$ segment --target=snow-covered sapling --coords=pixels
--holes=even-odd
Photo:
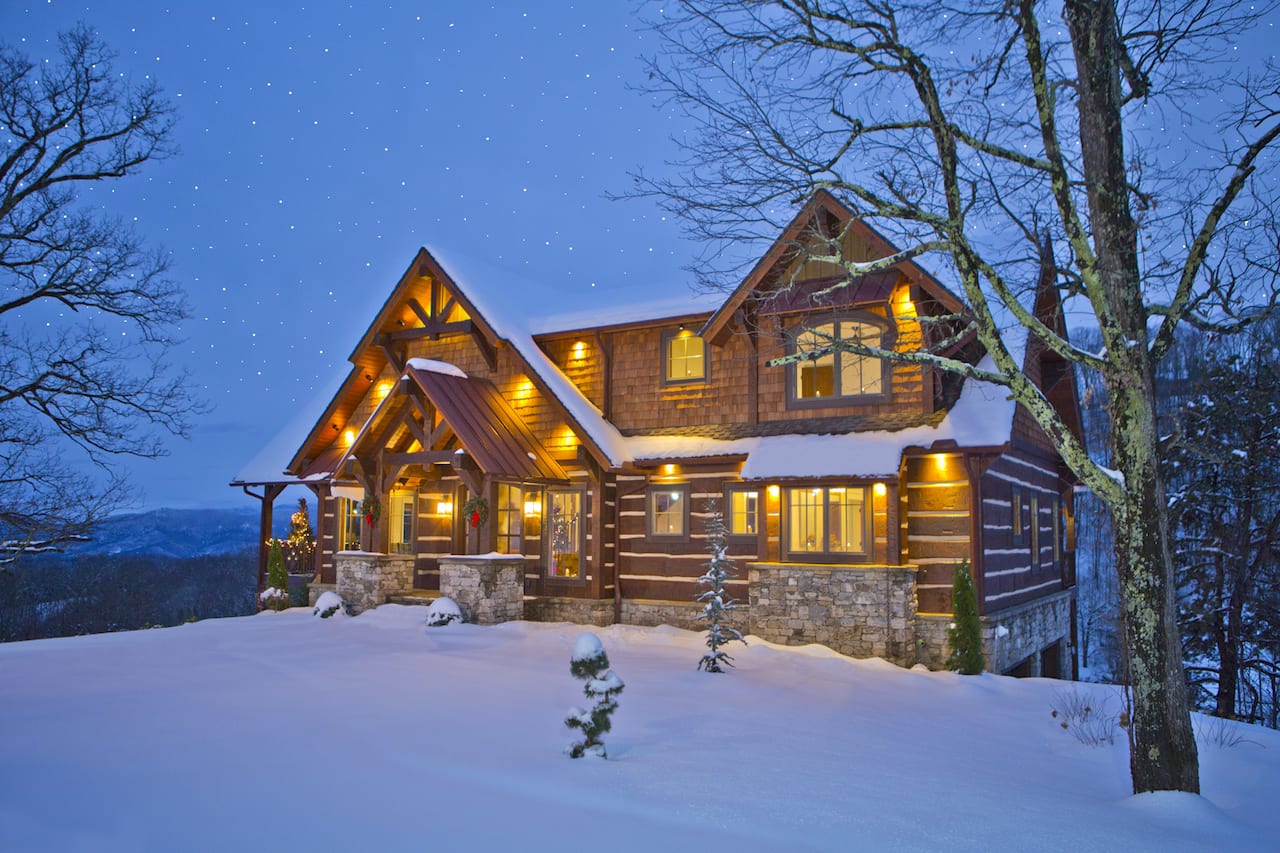
[[[453,599],[446,596],[441,596],[433,601],[428,607],[426,619],[427,628],[438,627],[443,627],[455,622],[460,623],[464,620],[460,607]]]
[[[283,553],[278,540],[272,539],[270,547],[267,570],[267,587],[259,597],[262,608],[277,611],[287,609],[290,605],[290,598],[288,590],[288,575],[286,571]]]
[[[737,600],[728,596],[724,588],[726,582],[736,576],[733,562],[727,556],[729,532],[721,514],[713,503],[709,506],[710,516],[706,526],[709,550],[711,557],[704,574],[698,581],[706,588],[694,599],[704,607],[697,619],[705,621],[708,627],[706,642],[709,651],[701,656],[697,669],[712,673],[724,672],[723,666],[732,666],[732,658],[720,648],[733,640],[746,643],[740,632],[722,624],[722,620],[729,613],[737,609]]]
[[[589,709],[571,707],[564,721],[567,727],[581,731],[582,740],[571,742],[564,751],[573,758],[592,755],[602,758],[607,757],[604,745],[600,738],[611,729],[611,716],[617,708],[616,696],[624,690],[624,684],[609,667],[609,662],[601,641],[594,633],[584,633],[576,641],[570,665],[570,674],[584,682],[583,693],[592,704]]]

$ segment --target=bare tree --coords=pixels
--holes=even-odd
[[[995,366],[984,370],[947,356],[941,347],[892,352],[845,340],[831,345],[864,355],[921,363],[1005,386],[1051,438],[1076,476],[1106,504],[1114,522],[1124,642],[1135,705],[1129,733],[1133,790],[1199,790],[1198,766],[1177,629],[1164,483],[1160,471],[1153,388],[1154,372],[1182,323],[1228,331],[1246,322],[1249,302],[1275,303],[1277,289],[1276,188],[1264,181],[1280,129],[1275,69],[1209,61],[1274,10],[1272,6],[1204,0],[1075,0],[949,5],[911,0],[679,0],[654,12],[664,47],[650,66],[649,90],[667,96],[700,127],[680,141],[686,154],[671,175],[638,176],[638,193],[657,195],[711,246],[700,269],[712,281],[745,255],[733,253],[747,241],[777,234],[798,203],[820,188],[831,192],[903,247],[900,254],[873,264],[842,256],[840,234],[796,242],[795,253],[841,266],[851,287],[867,272],[910,258],[934,257],[951,271],[973,312],[961,334],[977,337]],[[1034,343],[1059,360],[1102,376],[1112,426],[1109,468],[1094,461],[1022,368],[1019,344],[1029,332]],[[1080,350],[1036,318],[1033,295],[1042,270],[1052,273],[1073,311],[1088,312],[1105,345],[1098,353]],[[1198,116],[1196,104],[1211,96],[1215,116]],[[925,335],[926,342],[954,344],[951,334]]]
[[[134,87],[112,70],[112,56],[93,32],[81,27],[60,36],[58,61],[38,64],[9,46],[0,46],[0,565],[28,552],[57,550],[61,543],[84,538],[92,526],[127,500],[129,492],[110,464],[119,456],[152,457],[163,455],[162,434],[185,435],[188,417],[199,408],[186,389],[185,375],[167,368],[163,361],[173,342],[167,335],[186,313],[181,290],[165,277],[167,263],[162,253],[147,250],[132,229],[102,210],[78,204],[77,187],[133,174],[145,163],[171,154],[172,110],[152,81]]]

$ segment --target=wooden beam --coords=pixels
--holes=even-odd
[[[422,451],[398,453],[387,452],[383,456],[384,464],[393,467],[401,468],[413,464],[419,464],[425,467],[437,464],[452,463],[453,459],[457,454],[450,450],[440,450],[436,451]]]
[[[489,344],[480,331],[473,326],[470,330],[471,335],[475,343],[486,363],[491,371],[496,371],[497,367],[497,359],[495,350]],[[471,321],[466,321],[469,325]]]
[[[406,329],[388,333],[387,340],[393,342],[401,342],[428,338],[433,340],[439,337],[449,335],[477,334],[474,324],[471,320],[467,320],[444,323],[432,319],[430,324],[416,329]]]

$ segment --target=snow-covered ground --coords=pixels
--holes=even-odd
[[[1086,747],[1062,730],[1050,713],[1066,690],[1088,691],[1093,703],[1120,707],[1110,687],[906,671],[880,661],[852,661],[819,647],[781,648],[757,641],[730,649],[738,668],[723,676],[697,672],[703,636],[673,629],[595,628],[625,686],[607,743],[610,760],[566,758],[564,713],[583,698],[567,669],[581,626],[516,623],[423,630],[424,609],[389,605],[356,618],[320,620],[303,609],[157,630],[0,645],[0,851],[388,850],[761,851],[846,850],[1280,850],[1280,733],[1230,724],[1249,740],[1234,747],[1201,743],[1203,795],[1129,795],[1126,745]]]

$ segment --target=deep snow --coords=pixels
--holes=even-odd
[[[562,711],[581,691],[567,670],[581,626],[522,623],[423,631],[424,609],[389,605],[355,618],[320,620],[304,609],[145,631],[0,645],[0,851],[379,850],[867,850],[1262,850],[1280,847],[1280,733],[1232,724],[1249,740],[1232,748],[1201,742],[1203,795],[1130,795],[1125,745],[1083,747],[1050,714],[1066,688],[1119,707],[1110,687],[902,670],[882,661],[849,660],[820,647],[781,648],[752,637],[728,675],[697,672],[704,637],[696,632],[615,626],[595,629],[627,687],[606,742],[610,760],[572,761],[561,753],[569,738]]]

